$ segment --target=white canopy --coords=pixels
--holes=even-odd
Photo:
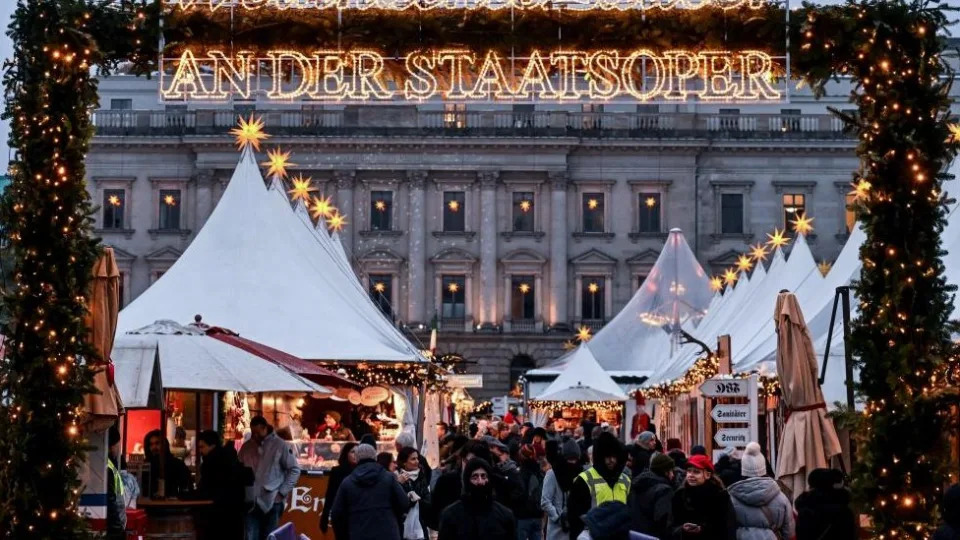
[[[237,347],[206,335],[203,331],[168,321],[158,321],[153,324],[118,336],[111,356],[116,363],[117,379],[122,398],[139,399],[144,393],[145,359],[158,357],[164,389],[216,391],[319,393],[328,395],[334,393],[331,389],[308,380],[276,364]],[[134,386],[126,381],[138,381]]]
[[[601,367],[587,346],[581,345],[570,356],[565,369],[560,374],[541,395],[534,399],[542,401],[626,401],[627,397],[610,375]]]
[[[111,354],[115,369],[114,380],[126,409],[158,408],[162,407],[162,382],[160,374],[157,347],[144,346],[138,342],[116,342]]]
[[[119,314],[118,335],[149,324],[160,318],[189,322],[197,313],[210,323],[226,327],[246,337],[308,360],[424,361],[422,355],[375,308],[325,231],[316,231],[303,209],[292,211],[282,184],[274,182],[267,189],[251,150],[245,149],[231,180],[218,205],[187,250],[160,279]]]

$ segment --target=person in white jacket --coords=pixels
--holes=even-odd
[[[546,540],[569,540],[569,534],[566,521],[566,504],[567,496],[574,480],[583,470],[581,463],[581,454],[579,446],[575,440],[569,439],[560,446],[560,458],[546,474],[544,478],[541,497],[541,508],[547,517]]]
[[[254,471],[254,484],[252,490],[248,491],[248,502],[253,502],[253,508],[245,517],[246,540],[264,540],[276,528],[284,507],[285,498],[295,487],[300,475],[300,469],[292,448],[275,434],[273,429],[262,416],[256,416],[251,421],[252,438],[244,443],[237,455],[242,464]]]

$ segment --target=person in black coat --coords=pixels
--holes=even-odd
[[[152,498],[158,495],[161,472],[164,479],[164,498],[184,498],[193,491],[193,486],[191,473],[182,460],[176,458],[171,452],[169,443],[160,430],[154,430],[147,433],[144,438],[144,461],[150,465],[149,474],[149,482],[145,495]]]
[[[356,447],[357,466],[339,487],[331,512],[331,521],[338,536],[352,540],[401,540],[400,529],[400,518],[409,507],[409,499],[394,475],[385,471],[376,461],[376,449],[370,445],[362,444]]]
[[[944,522],[934,535],[933,540],[960,540],[960,484],[954,484],[945,492],[942,504],[942,515]]]
[[[245,481],[241,472],[242,466],[238,460],[236,452],[232,452],[221,444],[220,435],[214,431],[206,430],[199,433],[197,447],[202,459],[197,490],[198,499],[213,500],[213,506],[206,514],[205,526],[200,538],[235,540],[242,539],[244,534],[243,519],[245,508]]]
[[[627,450],[613,433],[603,432],[593,442],[593,467],[613,490],[620,481],[626,465],[627,457]],[[593,498],[589,487],[584,479],[578,476],[573,482],[567,501],[567,510],[570,536],[571,540],[575,540],[584,529],[582,518],[593,506]],[[613,463],[612,468],[608,463]]]
[[[339,488],[345,478],[353,471],[356,466],[357,462],[355,450],[357,443],[349,442],[342,446],[337,465],[330,470],[329,478],[320,519],[320,528],[322,532],[327,533],[330,520],[330,514]],[[340,536],[335,529],[334,533],[336,540],[346,540],[346,536]]]
[[[737,538],[737,526],[735,512],[729,495],[722,484],[714,474],[714,467],[708,457],[699,455],[689,458],[685,485],[675,492],[672,501],[672,537],[676,539],[733,540]]]
[[[429,538],[428,528],[430,521],[428,517],[430,512],[430,478],[422,465],[423,460],[414,447],[405,447],[399,453],[396,459],[397,465],[396,475],[400,484],[410,501],[409,506],[401,523],[401,527],[403,531],[409,513],[414,507],[419,505],[419,520],[420,528],[417,532],[423,531],[423,536],[418,534],[410,538]]]
[[[847,540],[857,538],[857,520],[854,512],[851,508],[851,493],[843,487],[843,475],[840,471],[831,469],[815,469],[807,476],[810,489],[799,495],[794,506],[797,514],[796,525],[796,540]]]
[[[440,517],[444,509],[460,500],[463,489],[462,479],[463,471],[463,466],[473,458],[479,458],[489,463],[491,462],[491,453],[488,444],[479,440],[468,440],[459,451],[459,461],[456,467],[443,473],[437,481],[432,492],[431,503],[432,510],[429,524],[431,529],[438,530]]]
[[[672,458],[664,454],[657,454],[652,460],[648,469],[633,479],[628,503],[631,517],[631,530],[659,538],[668,538],[670,533],[672,502],[674,487],[675,464]]]
[[[516,523],[512,512],[506,507],[494,500],[492,476],[493,467],[483,459],[471,459],[466,463],[461,480],[464,490],[461,499],[447,508],[441,513],[438,540],[516,540]]]

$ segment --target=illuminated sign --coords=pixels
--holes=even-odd
[[[533,9],[551,9],[555,8],[589,10],[593,9],[610,10],[658,10],[665,11],[677,9],[691,10],[714,8],[726,10],[739,9],[760,9],[769,5],[769,0],[165,0],[165,5],[183,9],[200,9],[212,11],[235,9],[253,10],[260,9],[289,10],[322,9],[382,9],[395,10],[418,9],[422,10],[443,9],[512,9],[516,10]]]
[[[231,56],[217,50],[200,53],[188,49],[178,58],[165,60],[161,76],[161,97],[168,101],[200,100],[215,101],[262,98],[277,101],[366,102],[406,100],[420,102],[436,98],[452,101],[603,101],[621,98],[641,102],[681,101],[695,99],[708,102],[773,101],[782,99],[784,82],[775,76],[781,66],[773,57],[761,51],[692,51],[678,50],[655,52],[648,49],[587,51],[565,50],[535,51],[522,58],[505,57],[493,50],[482,53],[453,49],[412,52],[401,58],[388,58],[370,50],[300,52],[291,50],[269,50],[262,59],[244,51]]]

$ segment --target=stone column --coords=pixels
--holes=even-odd
[[[550,230],[550,295],[548,321],[551,329],[564,332],[569,330],[569,313],[567,308],[568,288],[568,262],[567,243],[568,239],[567,198],[568,180],[565,172],[556,172],[549,175],[551,189]]]
[[[346,216],[348,223],[340,233],[340,238],[343,245],[348,256],[353,257],[355,248],[354,239],[354,232],[359,224],[353,221],[355,217],[354,192],[355,180],[356,175],[354,170],[338,170],[333,172],[333,177],[337,187],[337,201],[336,206],[340,213]]]
[[[479,313],[480,330],[493,330],[497,322],[497,300],[496,287],[497,265],[497,226],[496,203],[496,190],[499,171],[485,171],[478,173],[481,194],[480,215],[480,280]]]
[[[426,275],[426,238],[425,183],[427,176],[427,171],[407,171],[407,183],[409,191],[409,206],[408,211],[409,223],[408,230],[409,252],[408,275],[408,303],[407,324],[411,326],[427,322],[425,289]]]

